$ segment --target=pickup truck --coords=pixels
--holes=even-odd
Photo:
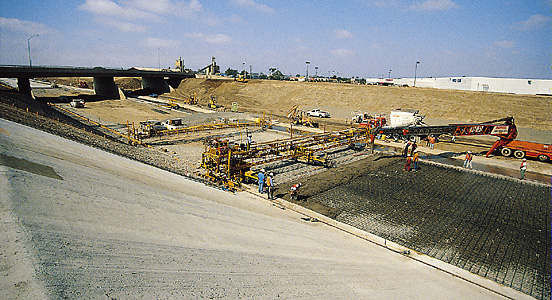
[[[323,111],[319,109],[314,109],[312,110],[307,112],[307,115],[312,117],[329,118],[330,116],[329,112]]]

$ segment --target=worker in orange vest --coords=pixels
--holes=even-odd
[[[412,160],[412,158],[410,154],[408,154],[406,162],[404,169],[406,171],[410,171],[410,167]]]
[[[524,158],[520,166],[521,180],[525,179],[524,178],[524,175],[527,168],[527,163],[525,158]]]
[[[416,148],[413,152],[412,163],[413,161],[413,168],[415,172],[418,168],[418,164],[419,156],[418,151]]]
[[[472,163],[473,155],[471,151],[468,151],[466,154],[463,167],[466,168],[472,169],[473,168]]]

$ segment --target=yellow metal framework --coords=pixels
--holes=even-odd
[[[293,158],[306,163],[318,163],[328,166],[332,164],[327,158],[327,154],[323,151],[333,148],[352,144],[358,142],[370,143],[370,135],[368,129],[364,128],[353,128],[344,130],[300,137],[252,144],[245,148],[241,147],[225,140],[213,140],[207,144],[203,154],[201,167],[207,171],[206,177],[216,182],[232,186],[239,186],[245,177],[252,177],[250,169],[252,166],[264,164],[285,159]]]

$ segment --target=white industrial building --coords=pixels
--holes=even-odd
[[[552,95],[552,80],[538,79],[493,78],[488,77],[444,77],[440,78],[417,78],[414,85],[414,78],[396,78],[392,79],[370,78],[365,79],[367,84],[398,85],[402,86],[406,85],[410,86],[435,88],[442,89],[452,89],[474,91],[494,92],[533,95]]]

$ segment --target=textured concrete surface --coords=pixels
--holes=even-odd
[[[0,119],[0,152],[3,156],[0,167],[0,230],[0,299],[199,299],[203,298],[248,299],[286,298],[302,299],[504,299],[500,295],[343,232],[320,222],[304,222],[301,215],[246,193],[234,194],[210,188],[179,176],[70,141]],[[501,292],[520,299],[528,296],[503,287]]]

